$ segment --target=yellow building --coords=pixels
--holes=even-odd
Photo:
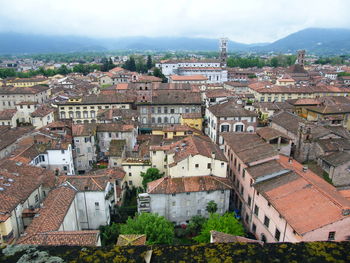
[[[318,86],[296,85],[287,85],[289,86],[274,85],[270,83],[264,82],[257,82],[249,85],[249,92],[254,95],[256,101],[263,102],[282,102],[286,100],[294,99],[307,98],[314,98],[328,96],[350,96],[350,88],[340,88],[333,86]]]
[[[350,130],[350,105],[346,104],[342,105],[336,105],[318,106],[314,106],[306,107],[307,113],[307,120],[310,121],[322,121],[324,124],[325,122],[329,125],[340,125]]]
[[[158,129],[156,128],[152,130],[152,135],[158,135],[163,136],[164,139],[173,139],[177,137],[182,137],[190,135],[202,135],[202,132],[197,130],[197,129],[190,127],[188,125],[174,124],[176,125],[171,125],[163,127]]]
[[[188,125],[188,126],[198,130],[201,131],[202,131],[202,127],[203,121],[202,115],[199,113],[185,113],[181,115],[180,122],[181,125]]]
[[[59,112],[59,119],[62,120],[71,119],[75,123],[93,123],[97,121],[97,112],[100,110],[121,108],[119,109],[131,109],[131,105],[134,103],[135,99],[134,97],[127,94],[119,94],[115,93],[117,94],[107,95],[103,94],[86,96],[74,98],[71,98],[67,101],[57,104]]]
[[[31,87],[37,85],[49,84],[48,83],[49,80],[46,78],[15,78],[17,79],[10,80],[6,82],[7,85],[17,87]]]

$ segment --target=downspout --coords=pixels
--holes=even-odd
[[[286,231],[287,225],[287,221],[285,220],[286,221],[285,225],[283,239],[283,243],[285,240]]]
[[[253,197],[252,202],[252,207],[249,209],[251,210],[250,215],[250,220],[249,224],[252,228],[252,220],[253,222],[252,218],[254,206],[255,194],[256,191],[254,187]]]
[[[20,237],[19,225],[16,211],[17,207],[16,206],[14,210],[16,222],[17,228],[17,236]]]
[[[74,202],[75,217],[76,219],[77,230],[80,230],[80,228],[78,224],[78,220],[76,206],[75,198],[73,202]]]
[[[85,209],[87,221],[88,227],[88,229],[90,229],[89,224],[89,219],[87,209],[86,197],[86,193],[84,190],[84,197]]]

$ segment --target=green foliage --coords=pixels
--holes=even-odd
[[[141,172],[141,177],[143,177],[142,184],[144,189],[148,188],[147,187],[147,184],[152,181],[156,180],[164,176],[164,174],[161,174],[157,168],[148,168],[146,172],[146,173]]]
[[[343,56],[339,56],[335,57],[322,57],[318,59],[313,63],[315,64],[319,64],[323,65],[327,64],[336,65],[341,65],[346,64],[345,61],[345,57]]]
[[[148,55],[147,57],[147,61],[146,66],[147,64],[147,69],[151,69],[153,66],[153,64],[151,56],[152,55]]]
[[[147,213],[142,213],[133,218],[128,218],[126,224],[121,225],[120,234],[147,234],[147,244],[172,244],[174,236],[174,228],[173,224],[164,218],[164,217],[157,214]]]
[[[125,69],[129,70],[130,71],[134,72],[136,71],[136,67],[135,58],[133,56],[129,56],[131,57],[126,61],[122,67]]]
[[[241,236],[244,235],[244,231],[243,227],[240,222],[236,219],[234,213],[227,213],[223,215],[222,216],[218,214],[211,214],[208,220],[204,223],[201,231],[199,235],[193,238],[196,241],[200,243],[209,243],[210,239],[210,231],[213,230],[229,234]]]
[[[108,58],[102,58],[101,63],[102,63],[101,70],[101,71],[106,72],[114,68],[115,66],[112,61],[111,58],[107,59]]]
[[[101,226],[99,227],[100,233],[102,246],[113,245],[111,244],[116,244],[120,231],[120,226],[114,222],[110,225],[105,226]]]
[[[326,172],[324,170],[322,176],[324,180],[328,182],[329,184],[333,185],[333,183],[330,177],[329,178],[329,174]]]
[[[338,77],[346,76],[350,76],[350,73],[348,72],[340,72],[339,74],[338,72]]]
[[[168,80],[167,79],[164,74],[163,74],[159,68],[154,68],[153,72],[153,76],[161,78],[163,83],[167,83]]]
[[[211,214],[216,212],[217,210],[217,203],[216,205],[215,201],[211,200],[212,201],[209,201],[206,207],[206,211]]]
[[[189,224],[187,226],[186,230],[187,234],[193,236],[198,235],[198,234],[201,230],[203,225],[207,220],[205,217],[198,215],[191,217]]]
[[[229,57],[227,60],[227,66],[230,67],[238,67],[242,68],[255,67],[261,68],[261,67],[265,66],[265,61],[256,57],[240,58],[242,57]]]

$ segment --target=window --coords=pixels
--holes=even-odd
[[[207,169],[211,169],[211,163],[208,163],[207,165]]]
[[[190,195],[190,192],[187,192],[186,195]]]
[[[336,232],[335,231],[331,231],[330,233],[329,231],[328,238],[329,241],[335,240],[335,234]]]
[[[259,213],[259,207],[256,205],[255,204],[254,213],[257,217]]]
[[[158,107],[157,109],[157,113],[161,113],[161,107]]]
[[[133,185],[132,181],[129,181],[129,185],[132,186]]]
[[[63,170],[66,171],[68,170],[67,166],[63,166]]]
[[[129,176],[132,176],[132,174],[133,173],[129,172]]]
[[[61,153],[64,154],[66,152],[63,150],[61,150]]]
[[[99,210],[100,209],[99,202],[95,202],[95,210]]]
[[[280,232],[276,227],[275,236],[275,238],[278,242],[280,239]]]
[[[35,203],[38,203],[39,200],[38,195],[35,195]]]
[[[195,164],[195,168],[199,168],[199,164]]]
[[[242,177],[244,180],[245,176],[245,169],[243,169],[242,173]]]
[[[269,225],[270,219],[266,216],[264,218],[264,224],[268,229]]]
[[[175,206],[176,204],[176,202],[174,200],[172,203],[172,206]]]
[[[229,127],[231,126],[227,125],[221,125],[221,132],[229,132]]]
[[[109,138],[113,137],[112,136],[112,133],[109,133]]]
[[[76,148],[76,153],[79,154],[80,154],[80,148]]]
[[[164,113],[166,113],[167,115],[168,111],[168,107],[164,107]]]
[[[248,201],[247,201],[249,208],[251,205],[251,201],[252,201],[250,196],[248,196]]]
[[[252,228],[252,232],[255,233],[256,231],[256,226],[253,222]]]
[[[197,210],[197,215],[201,215],[201,210]]]

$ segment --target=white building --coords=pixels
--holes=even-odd
[[[156,213],[166,218],[170,221],[178,225],[181,224],[188,223],[191,218],[196,215],[208,216],[206,209],[208,202],[213,201],[217,204],[217,213],[222,214],[228,211],[229,206],[230,192],[231,187],[230,182],[227,178],[222,178],[214,176],[193,176],[189,177],[175,178],[164,177],[152,182],[148,183],[147,193],[140,194],[138,200],[138,211]]]

